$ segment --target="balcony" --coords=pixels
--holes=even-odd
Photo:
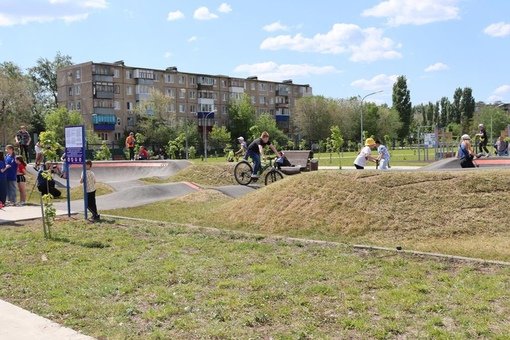
[[[112,75],[94,74],[92,78],[93,82],[113,82],[113,75]]]
[[[96,107],[93,110],[93,114],[98,115],[114,115],[114,108]]]
[[[92,122],[94,126],[94,130],[97,131],[111,131],[115,130],[115,126],[117,122],[117,117],[113,114],[93,114],[92,117]]]

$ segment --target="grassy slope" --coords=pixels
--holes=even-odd
[[[268,186],[236,200],[216,196],[208,201],[200,198],[200,203],[193,202],[194,193],[185,204],[182,199],[154,204],[143,208],[147,217],[182,222],[191,221],[196,224],[216,226],[229,229],[239,229],[257,232],[343,241],[353,243],[365,243],[393,247],[399,245],[405,248],[503,260],[510,260],[510,229],[507,222],[506,202],[510,202],[510,170],[486,170],[466,172],[381,172],[372,171],[354,172],[322,171],[286,177],[283,181]],[[141,212],[135,211],[118,211],[115,213],[139,216]],[[202,183],[196,174],[195,182]],[[186,210],[185,205],[194,207]],[[208,194],[202,191],[201,197]]]

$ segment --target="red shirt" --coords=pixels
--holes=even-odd
[[[17,167],[17,175],[25,175],[26,166],[24,165],[22,164],[24,163],[19,163]]]

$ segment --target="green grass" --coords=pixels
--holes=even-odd
[[[41,315],[98,338],[120,339],[193,338],[271,338],[282,339],[307,338],[455,338],[506,337],[510,328],[509,311],[510,268],[504,268],[408,257],[404,255],[373,252],[357,252],[347,246],[319,244],[187,227],[168,224],[110,220],[97,224],[62,220],[54,229],[57,240],[44,241],[38,224],[17,228],[4,228],[0,236],[1,251],[0,256],[1,297]]]

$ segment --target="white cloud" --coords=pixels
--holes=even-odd
[[[182,19],[186,16],[179,10],[171,12],[169,12],[167,16],[167,20],[170,21],[175,21],[181,19]]]
[[[33,0],[28,1],[22,1],[14,2],[9,6],[2,8],[0,15],[0,26],[6,26],[23,25],[33,23],[45,23],[59,20],[68,23],[85,20],[87,19],[93,10],[103,10],[109,7],[107,0],[50,0],[43,3]]]
[[[318,75],[336,73],[341,72],[332,66],[322,66],[322,67],[305,64],[282,64],[280,65],[271,61],[269,62],[250,64],[245,64],[237,66],[234,70],[234,72],[248,76],[256,76],[260,79],[275,81],[279,81],[295,77],[304,77],[312,75]]]
[[[313,52],[327,54],[350,54],[350,60],[357,62],[363,61],[370,62],[382,59],[396,59],[402,56],[397,50],[400,46],[388,38],[383,36],[383,30],[371,27],[364,29],[354,24],[337,23],[333,25],[332,29],[328,32],[324,34],[317,34],[309,39],[300,34],[292,35],[281,35],[274,37],[267,38],[261,43],[260,48],[264,50],[280,50],[285,49],[302,52]]]
[[[428,72],[433,72],[447,70],[449,69],[448,65],[445,64],[440,62],[437,62],[437,63],[430,65],[423,71]]]
[[[223,3],[219,6],[218,11],[221,13],[229,13],[233,10],[232,9],[230,5],[226,3]]]
[[[385,17],[389,25],[396,26],[409,24],[418,25],[422,25],[440,21],[446,21],[455,19],[459,19],[459,9],[457,6],[458,0],[386,0],[373,7],[363,11],[362,16]]]
[[[200,7],[194,11],[194,18],[198,20],[206,20],[217,19],[218,17],[217,15],[209,11],[210,10],[206,7]]]
[[[199,39],[195,36],[191,36],[187,41],[191,43],[192,42],[198,41],[196,40]]]
[[[495,23],[488,26],[484,29],[484,33],[490,36],[495,37],[504,37],[510,35],[510,24],[502,22],[498,22],[500,23]]]
[[[368,91],[375,91],[385,89],[392,88],[398,77],[398,75],[393,75],[379,74],[370,79],[362,79],[356,80],[351,83],[351,86],[362,89]]]
[[[278,21],[267,25],[263,26],[263,30],[264,30],[268,32],[283,31],[287,31],[288,29],[288,27],[284,25],[281,24],[280,21]]]

